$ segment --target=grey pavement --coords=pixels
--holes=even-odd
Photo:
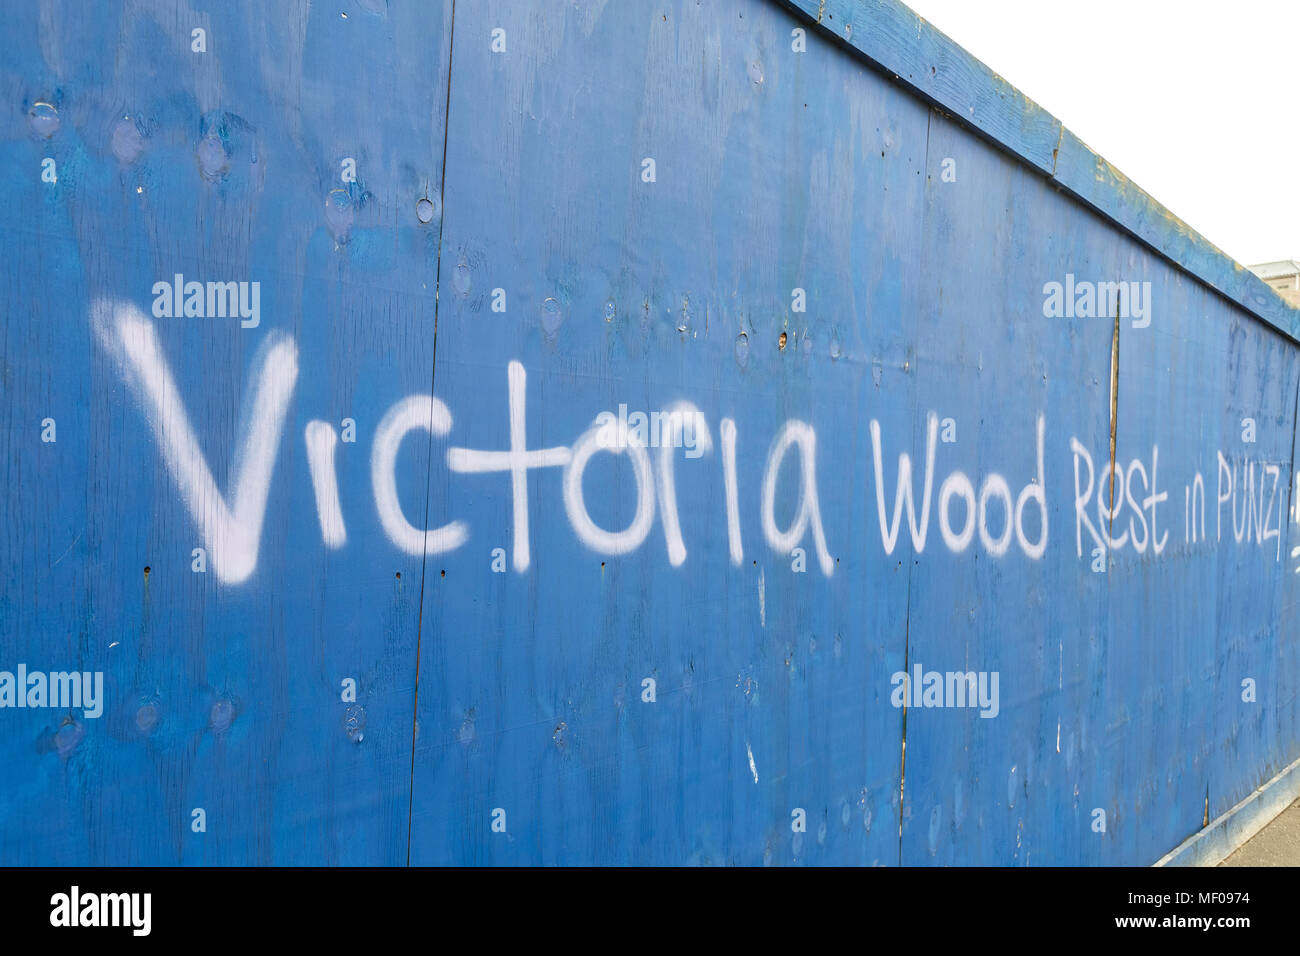
[[[1300,800],[1297,800],[1281,813],[1262,830],[1235,851],[1219,865],[1256,867],[1279,866],[1300,866]]]

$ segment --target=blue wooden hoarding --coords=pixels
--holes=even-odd
[[[981,65],[893,0],[813,3],[349,3],[83,10],[55,1],[13,10],[3,44],[4,305],[0,634],[0,861],[11,864],[1150,863],[1298,757],[1294,439],[1298,375],[1294,312]]]

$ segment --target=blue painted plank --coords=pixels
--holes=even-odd
[[[1,668],[103,671],[107,698],[100,719],[41,710],[5,710],[0,746],[8,787],[0,820],[0,858],[9,863],[405,863],[421,556],[395,552],[367,503],[370,437],[395,399],[430,389],[436,234],[415,217],[416,200],[439,181],[451,14],[401,8],[343,19],[334,10],[300,4],[271,14],[237,6],[190,18],[107,10],[88,18],[73,4],[49,4],[22,14],[5,44],[4,74],[11,121],[0,161],[18,190],[4,215],[5,259],[5,573]],[[153,330],[136,344],[154,342],[214,481],[228,502],[268,348],[296,357],[296,375],[282,362],[268,372],[289,390],[282,429],[242,458],[273,458],[254,566],[244,579],[230,539],[205,540],[162,456],[161,428],[176,436],[177,416],[158,414],[131,376],[119,328]],[[191,280],[260,282],[260,320],[254,328],[228,318],[155,318],[153,285],[178,273]],[[303,442],[308,422],[320,419],[341,435],[343,418],[355,419],[359,442],[335,449],[348,543],[337,551],[323,544]],[[427,494],[428,441],[402,448],[399,490],[412,508]],[[58,130],[45,138],[24,114],[42,99],[57,106]],[[45,154],[58,161],[57,185],[38,178]],[[191,26],[207,29],[207,53],[192,52]],[[42,444],[40,422],[57,421],[57,444]],[[356,158],[356,182],[341,179],[343,158]],[[207,547],[205,573],[192,571],[196,547]],[[358,682],[356,703],[343,701],[345,678]],[[205,811],[207,831],[194,832],[194,809]]]
[[[509,474],[451,474],[455,517],[471,526],[468,545],[431,563],[425,611],[412,842],[413,862],[896,862],[900,714],[887,707],[887,668],[903,656],[906,596],[894,561],[859,546],[873,531],[870,501],[843,493],[870,481],[863,430],[832,427],[841,414],[903,414],[913,403],[902,368],[917,310],[901,249],[917,240],[927,110],[860,82],[857,67],[815,38],[806,57],[790,56],[784,16],[742,2],[707,10],[685,1],[634,15],[554,7],[508,35],[529,57],[493,54],[487,39],[494,24],[510,22],[508,3],[459,8],[450,115],[443,273],[435,392],[458,412],[447,445],[481,450],[510,448],[506,368],[516,360],[526,372],[527,447],[573,446],[601,411],[657,412],[685,399],[701,411],[715,447],[698,458],[673,455],[684,559],[675,567],[667,549],[660,503],[649,535],[627,555],[576,540],[558,468],[538,468],[528,477],[529,567],[516,571]],[[778,430],[788,419],[816,423],[816,455],[831,574],[823,574],[811,534],[803,535],[807,571],[766,545],[761,525],[762,477]],[[598,453],[585,473],[584,502],[597,526],[618,530],[634,519],[639,486],[625,456]],[[741,558],[731,559],[720,438],[723,420],[734,421]],[[795,456],[781,469],[775,521],[788,527],[800,492]],[[505,810],[509,840],[489,828],[495,808]],[[509,555],[509,571],[490,574],[492,548]],[[792,312],[794,288],[805,290],[808,311]],[[791,831],[793,810],[807,813],[806,833]],[[506,312],[491,310],[493,288],[505,290]],[[657,701],[642,702],[644,680],[656,680]],[[643,159],[655,160],[655,182],[642,181]],[[590,157],[579,176],[567,175],[575,156]],[[680,104],[674,115],[652,108],[658,101]],[[887,234],[901,247],[880,255]]]
[[[1300,339],[1300,313],[1272,291],[1267,285],[1154,200],[1083,143],[1059,121],[898,0],[776,0],[814,22],[817,29],[840,39],[877,68],[1045,175],[1177,265],[1294,340]]]

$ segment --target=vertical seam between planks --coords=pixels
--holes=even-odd
[[[1288,477],[1287,496],[1287,522],[1288,528],[1294,521],[1294,509],[1296,505],[1294,494],[1296,483],[1295,456],[1296,448],[1296,432],[1297,426],[1300,422],[1300,377],[1298,375],[1296,393],[1293,405],[1292,430],[1292,445],[1289,465],[1292,469]],[[1290,544],[1290,532],[1284,547]],[[1284,575],[1283,580],[1287,580]]]
[[[446,162],[449,133],[449,119],[454,43],[455,0],[452,0],[449,34],[446,97],[444,105],[444,136],[438,188],[440,211],[435,276],[433,337],[429,395],[433,398],[436,369],[436,349],[440,293],[441,257],[443,242],[443,228],[446,220],[445,183],[447,176]],[[411,843],[413,827],[413,806],[416,741],[418,722],[418,702],[425,585],[428,555],[427,546],[422,557],[419,597],[411,737],[411,753],[408,796],[408,832],[406,854],[406,867],[410,866]],[[428,527],[429,502],[432,484],[433,429],[431,418],[429,451],[426,463],[426,505],[424,527]]]
[[[1118,397],[1120,368],[1119,364],[1120,350],[1120,327],[1119,300],[1117,295],[1112,338],[1109,412],[1110,416],[1109,440],[1110,462],[1109,482],[1110,486],[1110,499],[1108,503],[1107,535],[1113,540],[1113,522],[1117,512],[1115,496]],[[1108,546],[1107,551],[1107,573],[1109,577],[1110,562]]]
[[[903,865],[903,833],[905,786],[906,730],[908,702],[911,690],[907,683],[907,676],[910,665],[910,615],[912,572],[915,559],[915,549],[909,555],[909,561],[905,607],[904,660],[905,687],[909,690],[903,696],[903,703],[900,734],[899,805],[898,816],[898,865]],[[923,228],[931,192],[930,188],[929,163],[930,139],[934,109],[927,110],[926,140],[923,158],[923,201],[922,208]],[[926,275],[924,260],[918,274]],[[916,408],[914,404],[913,415],[913,428],[916,421]]]

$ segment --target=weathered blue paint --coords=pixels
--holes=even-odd
[[[816,23],[823,34],[836,36],[865,56],[867,62],[1007,152],[1049,176],[1053,181],[1184,270],[1294,339],[1300,332],[1296,313],[1259,278],[1228,257],[1144,192],[1046,112],[898,0],[777,0]]]
[[[14,14],[2,41],[0,165],[10,189],[4,229],[4,547],[0,549],[0,669],[104,672],[105,711],[0,708],[0,862],[29,863],[1150,863],[1300,757],[1292,497],[1298,315],[1070,136],[1055,120],[894,1],[536,6],[512,0],[440,7],[371,1],[192,13],[168,6],[91,14],[51,1]],[[275,454],[255,559],[245,576],[233,538],[206,539],[167,462],[179,415],[159,415],[130,371],[150,328],[218,488],[228,501],[267,354],[297,355],[282,433],[241,460]],[[571,462],[601,411],[658,412],[688,400],[703,414],[710,447],[671,456],[683,553],[675,550],[659,449],[592,456],[579,484],[590,521],[609,532],[636,525],[639,500],[653,510],[645,536],[625,549],[588,532],[577,516]],[[1139,505],[1155,483],[1159,556],[1125,499],[1097,573],[1089,533],[1076,520],[1072,438],[1095,470],[1117,463]],[[998,713],[890,704],[895,672],[920,667],[998,673]],[[1150,283],[1150,319],[1046,317],[1043,286],[1068,276]],[[261,320],[153,317],[154,283],[260,281]],[[998,505],[957,551],[942,536],[941,485],[955,471],[1024,501],[1019,539]],[[777,548],[763,525],[765,476],[775,482],[773,524],[790,528],[801,506],[800,445],[773,460],[781,433],[805,435],[824,529],[825,564],[810,522],[797,546]],[[310,422],[357,433],[334,450],[345,544],[325,541],[305,436]],[[383,423],[415,397],[391,468],[402,521],[449,537],[404,548],[384,500]],[[934,477],[923,546],[904,513],[891,535],[901,452],[911,456],[918,509],[932,426]],[[552,449],[550,461],[514,482],[506,460],[469,452]],[[1182,493],[1204,476],[1206,538],[1189,540]],[[1233,534],[1247,512],[1243,475],[1268,499],[1252,512],[1261,542]],[[738,522],[731,528],[724,434],[733,423]],[[1238,494],[1220,507],[1220,453]],[[207,571],[192,571],[193,549],[208,544]],[[191,29],[206,29],[206,52],[192,51]],[[42,159],[55,160],[57,182],[42,182]]]

